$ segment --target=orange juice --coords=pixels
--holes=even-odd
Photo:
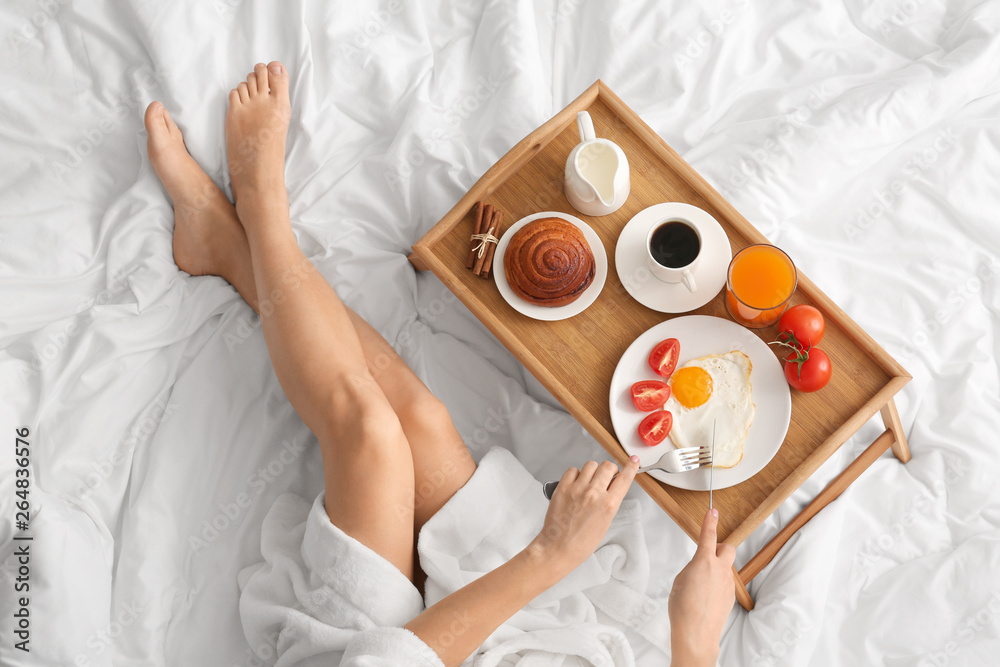
[[[795,289],[797,280],[795,267],[790,258],[778,248],[764,244],[756,244],[743,249],[734,257],[730,265],[727,282],[726,305],[732,318],[745,326],[756,328],[768,326],[779,319]]]

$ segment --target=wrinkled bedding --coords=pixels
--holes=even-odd
[[[1000,257],[1000,2],[891,0],[762,5],[744,0],[599,2],[349,2],[13,0],[0,5],[0,359],[0,659],[3,665],[259,665],[239,621],[237,571],[259,560],[262,517],[283,492],[313,498],[322,488],[317,444],[289,405],[276,381],[254,313],[222,278],[188,276],[172,263],[172,209],[147,160],[141,112],[152,99],[162,100],[182,128],[191,154],[228,193],[223,126],[227,91],[259,60],[281,59],[293,77],[287,173],[293,225],[302,247],[347,302],[379,329],[447,405],[477,460],[493,445],[509,449],[538,479],[549,479],[603,451],[432,274],[414,272],[406,257],[411,246],[514,144],[600,77],[914,375],[897,400],[914,458],[904,467],[888,454],[795,536],[751,586],[755,610],[733,609],[722,640],[722,665],[987,665],[1000,653],[1000,498],[993,487],[1000,470],[1000,384],[997,367]],[[30,654],[16,649],[15,434],[29,428],[31,482]],[[691,541],[637,488],[652,565],[648,594],[665,602],[673,577],[694,551]],[[874,419],[769,519],[737,553],[740,565],[883,428]],[[651,649],[639,654],[639,664],[663,665],[665,656]]]

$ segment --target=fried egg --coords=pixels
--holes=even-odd
[[[752,365],[748,355],[736,350],[722,354],[710,355],[690,360],[675,370],[668,381],[672,390],[664,408],[673,414],[673,423],[669,436],[675,447],[712,446],[713,422],[716,426],[714,467],[729,468],[739,463],[743,456],[743,446],[755,414],[750,377]]]

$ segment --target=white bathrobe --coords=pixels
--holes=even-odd
[[[421,530],[418,541],[419,562],[426,575],[425,598],[395,566],[333,525],[325,512],[323,493],[311,504],[296,495],[282,495],[267,514],[262,527],[261,550],[264,561],[244,569],[238,576],[241,589],[240,611],[247,640],[262,660],[279,666],[306,665],[369,667],[395,665],[442,666],[438,656],[403,626],[427,607],[512,558],[540,531],[547,507],[540,485],[506,449],[494,448],[485,455],[473,476]],[[509,666],[534,667],[603,666],[630,667],[636,664],[624,628],[665,650],[669,643],[665,607],[644,596],[650,568],[636,500],[623,502],[602,545],[587,561],[500,626],[464,664],[477,667]],[[461,632],[463,620],[456,617],[454,632]]]

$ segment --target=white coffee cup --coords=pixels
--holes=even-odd
[[[695,292],[697,287],[694,274],[703,250],[703,238],[697,224],[686,218],[678,216],[672,216],[658,221],[650,227],[646,237],[646,263],[652,275],[663,282],[674,284],[683,283],[690,292]],[[654,234],[662,227],[671,223],[683,223],[693,234],[693,239],[698,243],[691,259],[679,266],[668,266],[662,263],[654,256],[653,243]],[[690,247],[690,241],[688,241],[688,254],[692,254]],[[689,232],[680,230],[682,237]]]

